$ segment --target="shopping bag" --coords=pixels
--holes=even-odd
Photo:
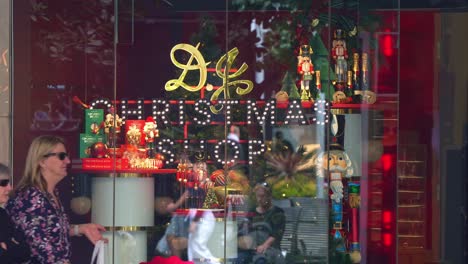
[[[91,263],[92,264],[104,264],[105,258],[104,259],[105,251],[105,244],[103,240],[99,240],[95,245],[93,252]]]

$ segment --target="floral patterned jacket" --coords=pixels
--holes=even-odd
[[[52,263],[57,264],[70,263],[70,256],[71,258],[69,231],[70,226],[68,218],[65,213],[63,206],[58,202],[54,202],[53,196],[48,193],[44,193],[35,187],[29,187],[16,193],[15,197],[9,200],[5,208],[10,216],[12,221],[25,235],[26,241],[29,245],[31,250],[31,261],[28,263]],[[58,197],[57,189],[54,196]]]

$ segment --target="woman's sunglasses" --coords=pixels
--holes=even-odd
[[[2,179],[4,180],[0,180],[0,185],[1,187],[5,187],[10,183],[10,179]]]
[[[63,161],[65,158],[69,157],[68,153],[64,152],[56,152],[58,153],[51,152],[53,153],[48,153],[43,156],[45,158],[53,156],[58,156],[56,157],[60,158],[58,159]]]

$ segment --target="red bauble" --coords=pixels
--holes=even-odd
[[[215,186],[226,186],[226,178],[224,174],[224,170],[220,169],[215,171],[211,174],[210,178],[215,184]]]
[[[221,175],[223,178],[224,176],[224,170],[220,169],[213,171],[211,175],[210,176],[210,180],[214,183],[215,183],[217,178]]]
[[[91,157],[94,158],[107,158],[108,156],[108,150],[107,145],[101,142],[98,142],[94,144],[89,148]]]
[[[165,159],[164,155],[163,155],[159,153],[158,152],[155,156],[155,158],[161,160],[165,160]]]

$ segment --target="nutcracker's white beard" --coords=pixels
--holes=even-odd
[[[343,168],[337,165],[333,165],[335,166],[329,166],[328,170],[332,172],[339,171],[339,172],[343,172],[347,170],[347,168]],[[322,169],[326,169],[328,168],[324,168]]]
[[[343,176],[345,176],[346,177],[351,175],[352,173],[352,168],[343,168],[339,166],[335,165],[336,166],[330,166],[328,169],[321,166],[318,167],[317,176],[320,177],[325,177],[324,172],[328,171],[331,172],[343,172]],[[351,172],[351,173],[349,172],[350,170]]]

